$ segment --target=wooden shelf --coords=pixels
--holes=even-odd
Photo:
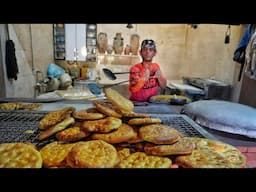
[[[121,65],[132,65],[137,63],[140,62],[140,56],[138,55],[125,55],[109,54],[97,54],[98,64],[103,64],[108,65],[106,64]]]

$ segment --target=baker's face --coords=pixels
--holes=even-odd
[[[143,47],[145,48],[141,49],[140,53],[144,61],[148,61],[148,62],[152,61],[153,57],[156,55],[156,50],[153,48],[147,47]]]

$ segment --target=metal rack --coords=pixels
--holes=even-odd
[[[171,126],[175,128],[185,136],[194,137],[198,137],[205,138],[214,139],[216,138],[200,126],[197,124],[191,119],[188,116],[179,114],[150,114],[151,117],[156,117],[161,119],[163,124]]]
[[[54,140],[54,138],[50,138],[43,141],[39,141],[37,138],[40,132],[38,128],[38,124],[39,122],[44,116],[47,112],[43,111],[37,112],[39,111],[27,111],[23,110],[19,111],[8,111],[0,110],[0,143],[21,142],[29,142],[37,146],[38,147],[40,147]]]
[[[10,111],[0,110],[0,143],[21,142],[29,142],[40,148],[50,142],[55,141],[55,137],[50,137],[42,141],[40,141],[37,139],[40,132],[38,125],[39,121],[49,112],[45,111],[27,111],[23,110],[19,111],[15,110]],[[151,117],[159,117],[162,121],[163,124],[172,126],[182,133],[185,136],[195,137],[208,138],[214,139],[214,136],[213,136],[198,125],[186,115],[166,114],[150,114]]]

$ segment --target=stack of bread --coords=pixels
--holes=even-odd
[[[107,100],[93,102],[95,107],[78,111],[71,107],[66,108],[48,113],[39,123],[40,133],[37,139],[42,140],[53,137],[57,140],[49,143],[38,150],[41,154],[43,167],[58,167],[81,168],[155,168],[188,167],[207,168],[211,167],[218,168],[237,168],[246,167],[246,159],[236,148],[228,144],[223,143],[219,141],[202,138],[197,138],[185,137],[174,127],[163,124],[160,118],[153,118],[148,115],[134,112],[134,107],[133,103],[111,88],[104,89]]]
[[[40,103],[32,103],[16,102],[6,102],[4,103],[0,103],[0,110],[36,110],[42,107],[42,104]]]

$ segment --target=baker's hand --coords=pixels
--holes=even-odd
[[[162,72],[160,70],[156,70],[154,74],[153,78],[157,78],[157,79],[161,77],[162,76]]]
[[[143,80],[146,81],[150,78],[150,73],[149,69],[146,69],[142,77]]]

